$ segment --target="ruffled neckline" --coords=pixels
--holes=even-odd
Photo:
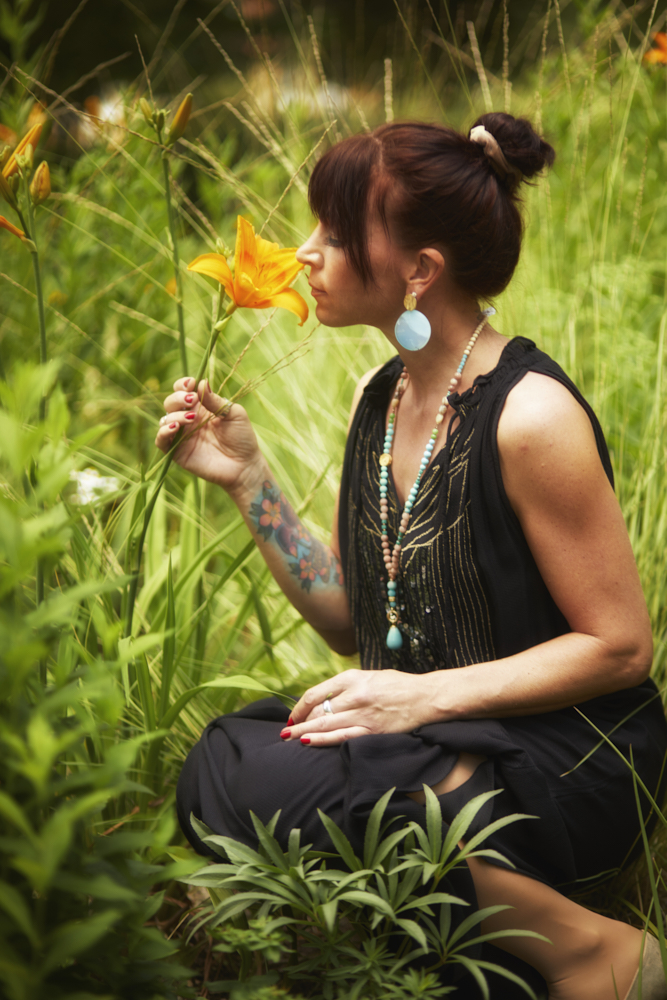
[[[488,372],[478,375],[471,386],[462,393],[453,393],[450,397],[449,401],[455,411],[461,404],[477,405],[483,394],[483,389],[490,383],[505,369],[516,362],[521,357],[536,347],[534,342],[522,336],[517,336],[508,341],[501,354],[495,367]],[[364,395],[375,405],[387,406],[389,393],[393,390],[403,366],[403,362],[399,355],[395,355],[371,378],[364,390]]]

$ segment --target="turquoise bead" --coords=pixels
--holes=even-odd
[[[400,630],[394,625],[392,625],[387,633],[386,644],[389,649],[396,650],[401,648],[403,644],[403,639]]]

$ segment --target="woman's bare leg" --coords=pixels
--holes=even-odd
[[[638,967],[642,933],[630,925],[604,917],[577,904],[545,884],[513,871],[504,869],[476,857],[468,860],[480,908],[502,903],[511,905],[514,909],[503,911],[485,920],[481,926],[483,932],[521,928],[536,931],[549,939],[551,944],[530,938],[502,938],[493,943],[533,966],[544,978],[548,984],[550,1000],[615,1000],[626,996]]]
[[[543,934],[551,943],[521,937],[497,939],[496,946],[521,959],[536,969],[548,983],[550,1000],[615,1000],[626,996],[637,970],[642,936],[641,932],[627,924],[601,916],[575,903],[545,884],[513,871],[496,866],[478,858],[470,858],[468,862],[474,882],[479,908],[503,903],[512,907],[484,921],[481,926],[483,932],[511,929],[528,929]],[[433,786],[434,793],[441,795],[453,790],[468,780],[485,757],[461,752],[456,765],[442,781]],[[424,804],[424,792],[413,792],[410,797]]]

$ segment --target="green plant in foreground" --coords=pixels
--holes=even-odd
[[[146,855],[160,856],[173,837],[175,822],[167,812],[150,829],[127,833],[115,817],[126,810],[127,799],[149,791],[135,779],[134,769],[140,749],[152,736],[123,733],[122,661],[115,649],[112,633],[101,628],[100,612],[125,581],[91,568],[85,583],[72,578],[67,553],[82,543],[81,513],[62,499],[82,446],[101,431],[96,427],[77,440],[65,440],[69,417],[63,394],[54,382],[58,366],[17,366],[12,384],[0,383],[0,655],[0,977],[2,996],[15,1000],[104,996],[108,1000],[138,1000],[175,997],[188,973],[173,961],[178,948],[146,924],[161,905],[163,893],[152,891],[158,881],[168,881],[198,866],[188,855],[162,866],[148,863]],[[60,579],[60,585],[36,606],[30,585],[38,561]],[[49,659],[52,684],[45,690],[37,665]],[[89,642],[89,627],[96,618],[105,643]],[[49,397],[45,421],[38,419],[42,400]]]
[[[460,965],[474,977],[485,1000],[490,996],[483,971],[493,971],[520,986],[535,1000],[532,990],[515,974],[467,953],[479,944],[505,936],[541,936],[531,931],[478,932],[478,925],[489,916],[508,907],[495,905],[461,917],[460,908],[469,904],[439,886],[468,857],[502,858],[496,851],[480,846],[490,834],[526,816],[516,814],[501,818],[469,838],[463,850],[458,847],[478,812],[498,791],[480,794],[464,807],[444,834],[439,800],[426,785],[426,830],[412,822],[399,829],[382,822],[393,788],[375,804],[366,829],[363,860],[356,856],[346,836],[324,813],[318,812],[337,853],[314,851],[300,842],[300,830],[291,830],[287,852],[273,836],[279,813],[265,826],[251,813],[258,840],[257,851],[227,837],[215,835],[193,817],[193,824],[206,844],[227,860],[207,866],[188,879],[191,883],[209,888],[213,903],[196,924],[214,937],[216,952],[238,955],[238,979],[205,984],[210,992],[231,991],[231,997],[255,997],[257,989],[293,983],[317,1000],[407,1000],[416,996],[434,1000],[457,989],[440,981],[440,972],[447,966]]]

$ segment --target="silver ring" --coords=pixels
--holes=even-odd
[[[226,417],[229,413],[233,404],[229,399],[222,397],[222,404],[216,412],[216,415]]]
[[[322,706],[324,714],[332,715],[334,714],[334,710],[332,706],[329,698],[327,698],[323,701]]]

